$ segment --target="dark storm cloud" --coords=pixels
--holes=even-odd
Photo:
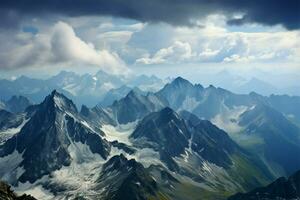
[[[10,13],[7,11],[18,13],[16,16],[26,16],[31,15],[33,16],[47,14],[59,14],[71,16],[94,15],[106,15],[129,18],[147,22],[165,22],[174,25],[180,25],[189,26],[193,25],[195,20],[206,16],[210,14],[219,13],[225,14],[228,18],[228,23],[238,25],[246,23],[258,23],[266,25],[275,25],[280,24],[289,29],[300,29],[300,0],[1,0],[0,5],[2,13]],[[1,23],[13,24],[12,20],[17,20],[14,16],[3,17],[4,14],[0,14],[2,18]],[[243,18],[237,19],[231,19],[234,13],[244,13]],[[11,21],[5,22],[7,20]]]

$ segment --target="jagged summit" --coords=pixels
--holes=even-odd
[[[127,200],[136,200],[155,199],[159,199],[158,193],[159,191],[158,183],[156,181],[146,168],[144,168],[142,164],[133,159],[128,160],[122,153],[121,155],[117,155],[111,158],[107,163],[103,165],[103,169],[97,181],[99,183],[97,186],[97,190],[104,188],[106,189],[101,199],[120,200],[126,199]]]
[[[78,112],[78,111],[75,104],[74,104],[72,100],[69,99],[62,94],[57,91],[58,90],[53,90],[50,95],[46,97],[42,104],[44,103],[48,105],[49,106],[53,106],[61,110],[68,110],[72,112]]]
[[[131,90],[130,91],[126,96],[127,97],[137,97],[142,95],[142,92],[137,88],[135,88]]]
[[[217,88],[213,85],[211,83],[208,87],[208,89],[215,89]]]
[[[144,138],[151,143],[157,144],[161,152],[167,153],[171,156],[177,156],[181,154],[188,145],[188,140],[191,136],[191,135],[186,126],[183,119],[179,118],[177,113],[170,108],[167,107],[157,112],[154,112],[145,117],[138,126],[131,136],[132,138],[136,139],[140,138]]]
[[[182,86],[192,86],[194,85],[187,80],[179,76],[180,77],[175,78],[171,83],[171,85]]]
[[[157,111],[165,107],[166,103],[164,99],[152,93],[148,93],[147,95],[143,95],[140,91],[135,90],[131,90],[125,97],[119,100],[114,102],[109,108],[111,109],[114,116],[117,120],[119,123],[124,124],[130,122],[137,121],[135,120],[140,119],[151,112]]]
[[[159,112],[163,113],[170,114],[176,114],[174,110],[173,110],[169,107],[168,106],[164,108]]]

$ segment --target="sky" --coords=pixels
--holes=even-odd
[[[114,74],[130,75],[135,74],[154,74],[161,77],[183,75],[196,81],[208,73],[218,73],[226,71],[248,77],[256,76],[274,82],[290,82],[295,85],[300,74],[300,0],[253,0],[249,1],[233,0],[114,0],[107,1],[103,0],[1,0],[0,5],[0,77],[13,79],[23,74],[38,77],[46,77],[57,73],[61,70],[74,71],[80,73],[93,73],[99,70]]]

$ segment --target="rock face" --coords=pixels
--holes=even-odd
[[[117,124],[117,123],[113,118],[113,117],[110,112],[103,108],[98,105],[92,108],[89,108],[84,105],[83,105],[81,109],[80,113],[84,118],[90,122],[92,122],[95,126],[100,127],[105,124],[110,124],[116,126]]]
[[[103,199],[112,200],[120,200],[124,199],[133,200],[146,200],[151,197],[155,199],[159,190],[156,182],[154,178],[150,174],[147,169],[144,168],[143,165],[137,162],[133,159],[130,160],[126,159],[123,154],[113,157],[105,164],[98,180],[99,184],[97,187],[99,189],[105,187],[106,189],[103,195]]]
[[[192,84],[188,81],[180,77],[179,77],[175,79],[170,83],[164,86],[161,90],[157,92],[158,95],[164,97],[169,103],[172,108],[176,110],[183,106],[182,105],[182,104],[186,98],[187,97],[191,97],[194,99],[198,99],[202,97],[202,91],[205,89],[200,85],[194,85]]]
[[[237,143],[264,161],[268,167],[276,177],[284,175],[290,175],[300,168],[299,152],[300,144],[300,127],[295,123],[299,122],[299,109],[300,101],[299,97],[294,97],[274,95],[267,97],[262,96],[253,92],[248,95],[243,95],[235,94],[229,91],[211,86],[204,88],[200,85],[194,85],[179,76],[155,94],[168,100],[168,106],[176,111],[181,111],[186,110],[201,118],[209,120],[222,129],[226,130]]]
[[[140,122],[135,130],[130,137],[133,141],[134,145],[139,148],[150,148],[160,153],[160,159],[171,171],[188,176],[198,181],[203,179],[202,170],[209,163],[208,168],[212,167],[212,171],[216,168],[222,169],[218,172],[220,177],[225,174],[227,170],[232,172],[238,170],[233,174],[244,173],[251,177],[249,167],[258,164],[259,166],[254,170],[267,180],[271,175],[264,166],[258,161],[254,159],[234,142],[230,138],[225,132],[206,120],[201,120],[194,115],[186,112],[179,116],[175,111],[167,107],[158,112],[154,112],[148,115]],[[260,180],[252,179],[253,183],[252,188],[255,184],[259,184]],[[238,177],[228,181],[236,182],[240,182]],[[222,184],[221,177],[219,180],[215,180],[214,183],[218,182]],[[243,160],[243,168],[240,168],[241,160]],[[261,174],[266,172],[266,175]]]
[[[172,157],[177,156],[184,152],[184,149],[188,147],[188,140],[191,136],[191,134],[188,130],[187,126],[183,120],[179,118],[178,114],[171,109],[167,107],[158,112],[151,113],[143,119],[131,136],[132,138],[137,139],[141,139],[145,138],[149,143],[149,145],[156,144],[154,147],[155,148],[166,153]]]
[[[258,188],[251,191],[247,193],[241,194],[243,193],[239,193],[227,199],[230,200],[261,200],[259,199],[270,200],[278,199],[285,200],[295,200],[300,199],[300,171],[298,171],[287,179],[283,177],[277,179],[277,180],[270,184],[265,187]]]
[[[277,111],[273,108],[264,104],[258,104],[251,110],[244,112],[240,117],[239,125],[245,127],[244,135],[245,134],[251,137],[253,136],[259,138],[263,141],[263,144],[256,145],[257,148],[262,150],[266,160],[268,163],[274,163],[282,167],[286,174],[289,175],[300,169],[300,157],[297,155],[300,155],[300,129],[295,125],[285,118],[284,115]],[[270,168],[272,165],[270,164]]]
[[[139,91],[133,90],[127,94],[127,96],[122,99],[118,101],[115,101],[109,108],[118,123],[122,124],[126,124],[126,123],[135,121],[142,118],[146,115],[152,112],[157,111],[163,108],[167,105],[167,103],[164,99],[160,98],[156,95],[151,93],[149,93],[145,96],[141,93]]]
[[[24,169],[24,172],[18,177],[8,177],[9,181],[13,182],[12,178],[18,178],[19,181],[24,182],[29,181],[31,183],[45,175],[70,164],[72,160],[70,147],[77,143],[85,144],[90,147],[92,153],[99,153],[104,159],[108,156],[110,149],[108,142],[102,139],[99,134],[94,131],[80,116],[77,111],[76,106],[68,99],[55,91],[54,91],[37,107],[35,112],[28,122],[24,126],[21,131],[8,140],[4,145],[0,147],[0,157],[10,156],[15,153],[22,155],[20,163],[16,163],[16,167],[20,167]],[[5,163],[0,163],[0,168],[4,167]]]
[[[254,99],[247,95],[240,95],[232,93],[231,92],[221,88],[217,88],[211,85],[209,87],[205,88],[199,84],[194,85],[188,81],[180,77],[178,77],[170,83],[165,85],[161,90],[157,92],[157,95],[167,99],[169,106],[173,109],[177,111],[184,110],[191,112],[196,115],[200,118],[204,118],[209,120],[221,112],[222,112],[225,107],[231,108],[237,106],[244,105],[249,106],[255,103]]]
[[[173,110],[167,107],[158,112],[151,113],[141,121],[131,136],[134,139],[143,146],[149,146],[158,150],[163,155],[167,155],[171,158],[185,154],[185,151],[188,150],[201,155],[204,159],[223,167],[227,166],[231,164],[229,156],[231,154],[235,151],[242,151],[229,137],[225,132],[219,129],[208,121],[204,120],[201,120],[195,116],[194,121],[190,121],[187,117],[186,120],[180,116]]]
[[[0,199],[3,200],[36,200],[35,198],[29,195],[24,194],[20,196],[18,196],[12,191],[10,186],[7,184],[1,181],[0,182]]]

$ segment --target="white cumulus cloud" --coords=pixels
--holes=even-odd
[[[175,41],[172,45],[166,48],[163,48],[157,51],[153,56],[147,55],[143,57],[136,60],[136,63],[149,64],[153,64],[170,63],[170,64],[174,63],[178,63],[191,60],[195,55],[192,50],[191,45],[187,42]]]
[[[128,73],[128,69],[122,59],[118,55],[117,53],[111,52],[105,49],[96,49],[92,43],[87,43],[77,36],[73,28],[68,24],[64,22],[58,22],[46,32],[42,32],[35,35],[28,35],[28,33],[20,33],[15,36],[13,41],[8,41],[12,44],[6,46],[6,51],[1,51],[0,57],[2,61],[1,64],[1,68],[12,69],[28,67],[56,66],[54,65],[67,66],[78,65],[85,66],[85,65],[97,67],[109,73],[117,74],[122,73]]]

